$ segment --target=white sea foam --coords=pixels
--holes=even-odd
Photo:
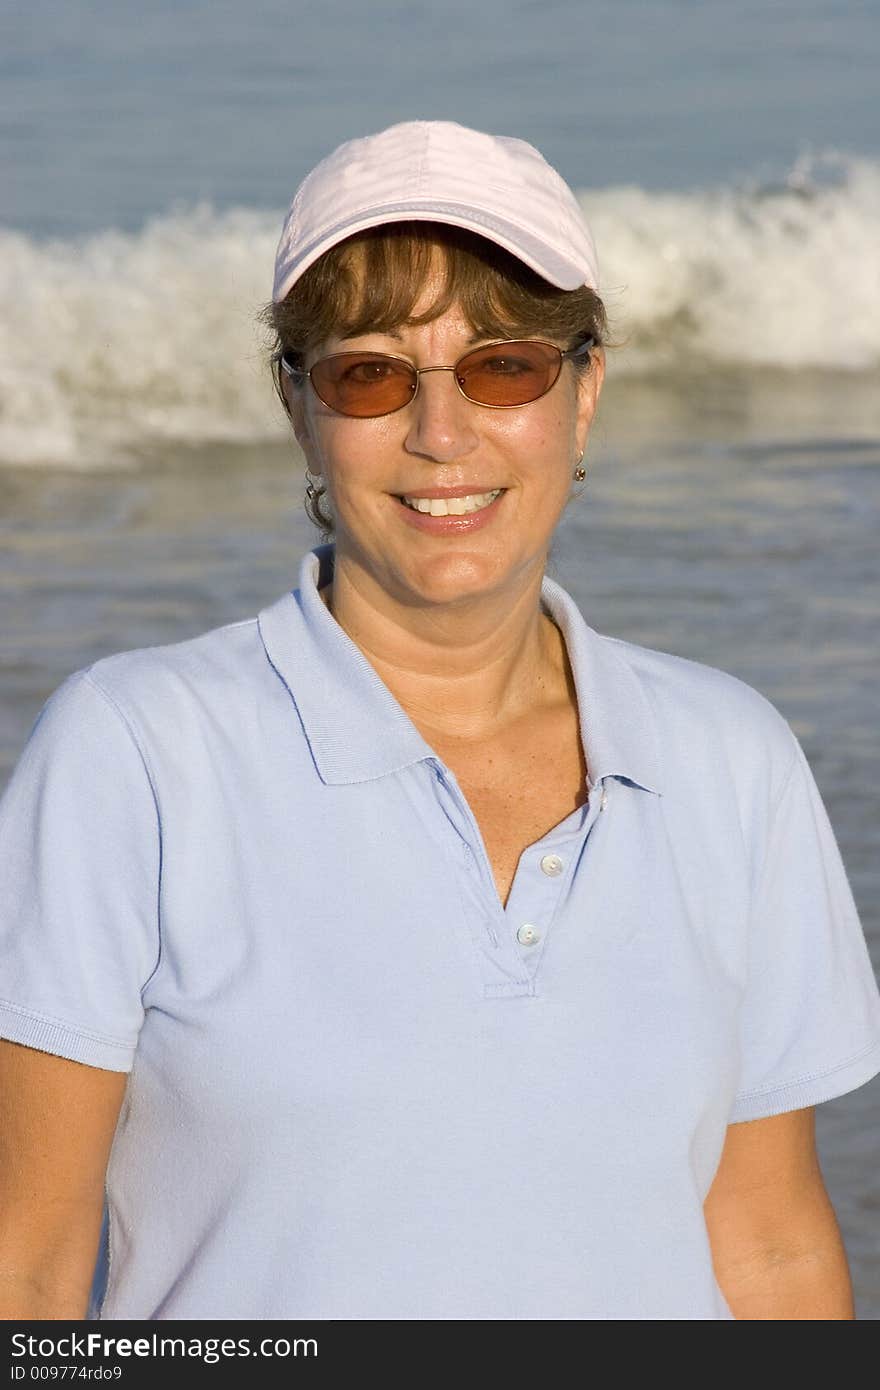
[[[0,229],[0,462],[93,468],[167,441],[255,440],[281,437],[284,426],[266,369],[267,336],[254,317],[270,293],[270,275],[281,214],[241,209],[219,213],[203,205],[155,219],[133,236],[110,230],[81,241],[37,242],[20,233]],[[599,245],[603,291],[618,341],[613,370],[618,374],[676,370],[697,366],[802,369],[829,364],[856,372],[874,372],[880,364],[880,162],[827,154],[796,166],[783,184],[672,194],[625,187],[586,191],[580,196]]]
[[[601,256],[603,296],[627,345],[617,365],[639,371],[682,365],[737,363],[747,367],[797,369],[830,365],[843,370],[872,371],[880,364],[880,162],[828,154],[800,161],[782,184],[747,186],[684,194],[648,193],[638,188],[617,188],[582,196],[582,204],[592,224]]]

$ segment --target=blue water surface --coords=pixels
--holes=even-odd
[[[576,188],[635,183],[649,189],[707,186],[742,178],[780,179],[805,152],[832,149],[871,156],[880,150],[875,78],[880,58],[880,7],[872,0],[744,0],[481,0],[453,0],[422,7],[396,0],[333,0],[317,5],[297,0],[42,0],[17,0],[6,15],[0,55],[0,223],[42,236],[69,236],[113,225],[133,231],[152,215],[204,199],[223,206],[280,207],[309,166],[342,140],[406,118],[445,118],[533,141]]]

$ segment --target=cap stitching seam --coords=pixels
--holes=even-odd
[[[414,194],[412,198],[389,202],[381,202],[365,206],[354,216],[342,223],[328,222],[315,232],[306,246],[302,249],[296,261],[301,261],[330,234],[349,226],[353,226],[364,218],[371,218],[377,214],[406,211],[411,203],[423,202],[429,210],[452,213],[470,218],[485,226],[494,226],[502,223],[551,249],[567,259],[571,259],[571,253],[558,242],[552,241],[545,234],[538,237],[536,233],[512,216],[496,217],[466,203],[439,201],[424,194]],[[412,211],[421,211],[418,207]]]

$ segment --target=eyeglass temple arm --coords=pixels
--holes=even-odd
[[[595,344],[595,339],[591,336],[586,338],[583,343],[572,349],[563,351],[562,355],[564,358],[575,357],[580,357],[588,353]]]
[[[286,359],[285,352],[281,352],[276,355],[276,360],[286,375],[292,378],[306,378],[309,374],[305,369],[292,365]]]

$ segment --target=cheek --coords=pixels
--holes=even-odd
[[[549,462],[567,454],[575,429],[575,416],[566,397],[557,401],[551,392],[548,396],[527,406],[488,412],[483,422],[483,435],[486,445],[494,447],[510,461],[530,469],[541,455]]]
[[[576,420],[573,413],[557,406],[539,412],[523,423],[516,440],[517,451],[528,473],[535,476],[546,485],[556,478],[561,489],[567,488],[576,453]]]
[[[400,455],[401,443],[388,419],[372,421],[356,421],[333,417],[319,421],[315,438],[325,482],[331,494],[341,502],[360,493],[382,489],[389,476],[389,463]]]

